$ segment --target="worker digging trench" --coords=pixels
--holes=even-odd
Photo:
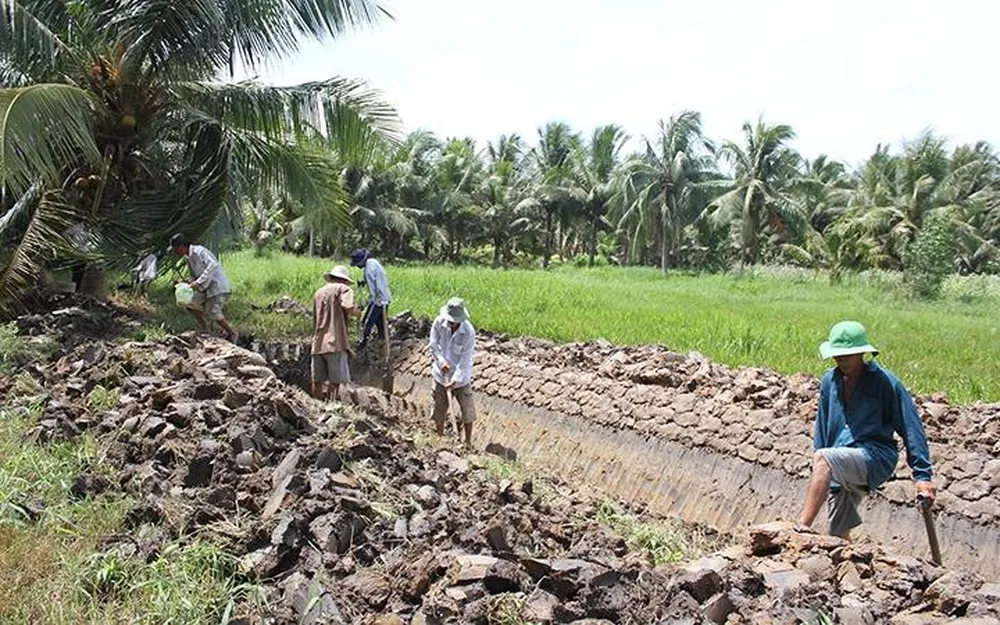
[[[117,479],[79,478],[80,488],[92,493],[120,489],[136,493],[143,504],[131,517],[173,533],[177,528],[219,536],[237,509],[255,531],[229,539],[245,573],[263,584],[273,622],[492,622],[502,613],[537,622],[659,623],[663,622],[774,623],[815,621],[925,623],[960,617],[976,623],[997,623],[996,586],[956,566],[949,572],[909,556],[895,555],[862,535],[849,544],[840,538],[796,530],[794,523],[771,523],[738,532],[735,543],[692,563],[657,568],[595,520],[597,500],[564,484],[539,491],[541,484],[491,477],[476,453],[460,456],[443,447],[415,447],[408,422],[414,401],[359,385],[343,394],[364,413],[348,412],[334,404],[316,403],[277,380],[267,358],[215,339],[188,334],[145,344],[110,341],[115,310],[68,308],[55,315],[33,315],[17,321],[22,333],[55,335],[62,346],[51,360],[23,370],[40,378],[51,398],[32,438],[49,440],[101,432],[118,433],[108,456]],[[635,426],[644,421],[639,407],[653,408],[652,393],[671,390],[679,407],[707,376],[729,376],[723,367],[646,348],[617,348],[603,344],[556,346],[526,339],[513,340],[481,336],[477,361],[478,398],[489,405],[502,379],[509,394],[549,395],[549,407],[563,411],[570,402],[587,410],[602,395],[634,403]],[[768,425],[785,427],[796,421],[779,403],[817,387],[792,389],[740,369],[729,378],[730,406],[770,403],[779,409]],[[408,340],[396,342],[400,376],[427,375],[428,347],[425,333],[407,354]],[[121,408],[95,412],[82,399],[94,383],[122,389]],[[565,375],[561,387],[533,390],[516,372],[546,384]],[[156,558],[157,545],[140,542],[134,557]],[[955,477],[953,456],[945,449],[944,475]],[[6,401],[19,401],[6,379],[0,386]],[[491,441],[496,419],[478,435]],[[932,449],[940,420],[929,421]],[[983,441],[975,437],[962,441],[974,450]],[[390,517],[377,512],[388,505],[396,511]],[[573,380],[559,368],[576,367]],[[614,419],[616,407],[600,413]],[[708,395],[697,407],[709,410]]]
[[[827,505],[829,533],[849,540],[851,530],[862,523],[858,507],[866,494],[882,485],[894,472],[899,456],[894,434],[902,439],[915,486],[915,499],[922,509],[932,556],[940,565],[940,550],[930,510],[935,497],[930,456],[925,433],[912,398],[900,380],[873,360],[879,351],[870,344],[865,326],[855,321],[843,321],[831,327],[828,340],[818,347],[822,358],[837,361],[822,379],[813,433],[813,468],[798,522],[804,528],[811,527],[825,501]],[[434,407],[431,415],[438,435],[444,436],[450,395],[460,409],[456,429],[464,433],[464,444],[470,448],[476,413],[473,395],[473,369],[475,334],[462,299],[454,298],[443,307],[430,329],[430,349]],[[330,392],[319,387],[329,382],[335,393],[340,382],[349,382],[347,332],[348,319],[357,314],[346,268],[337,267],[323,275],[333,284],[321,288],[314,298],[314,334],[311,365],[314,396],[332,397]],[[393,379],[388,330],[388,307],[391,297],[384,267],[363,248],[352,253],[351,264],[362,269],[371,294],[363,319],[359,349],[363,348],[373,331],[382,335],[386,356],[383,381]],[[391,394],[391,382],[382,388]]]

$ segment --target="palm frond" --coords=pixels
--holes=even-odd
[[[59,63],[59,56],[73,56],[72,51],[51,28],[48,21],[65,19],[65,4],[61,2],[34,3],[17,0],[0,0],[0,50],[2,50],[3,63],[12,74],[31,78],[36,81],[43,81],[50,78],[53,70]],[[12,83],[4,81],[8,86]]]
[[[174,233],[182,232],[193,238],[198,238],[210,228],[227,201],[232,143],[230,139],[217,124],[202,123],[191,126],[182,149],[183,155],[181,165],[167,188],[150,188],[137,192],[98,224],[102,237],[102,250],[107,261],[113,266],[120,266],[133,260],[139,253],[160,252]]]
[[[40,199],[43,188],[41,183],[36,183],[18,198],[16,202],[4,214],[0,215],[0,249],[6,249],[22,236]]]
[[[95,165],[101,160],[91,124],[91,100],[86,92],[68,85],[44,84],[10,89],[0,89],[0,188],[8,189],[18,196],[25,192],[40,179],[53,188],[62,186],[62,179],[72,168],[84,164]]]
[[[340,78],[286,87],[274,87],[251,82],[229,84],[215,83],[184,83],[174,87],[175,94],[189,106],[240,130],[255,132],[273,139],[285,141],[297,136],[318,137],[325,139],[347,161],[366,162],[381,140],[397,140],[400,127],[399,119],[395,111],[382,97],[380,93],[367,87],[364,82]]]
[[[25,195],[25,201],[14,208],[18,214],[15,219],[24,223],[23,232],[13,245],[0,254],[0,314],[7,314],[23,309],[27,295],[36,291],[43,278],[44,264],[62,254],[71,256],[72,252],[62,233],[74,225],[76,214],[74,208],[63,201],[58,191],[44,191]],[[11,222],[5,219],[4,228],[11,226]]]
[[[158,74],[179,77],[192,77],[210,74],[227,63],[225,19],[219,4],[213,0],[125,0],[109,15],[111,31],[118,33],[125,51],[121,64],[136,74],[148,67]]]
[[[302,42],[309,39],[320,41],[340,36],[349,29],[363,27],[377,22],[384,17],[392,18],[391,14],[378,3],[371,0],[223,0],[222,6],[234,55],[238,57],[244,67],[253,70],[259,69],[269,59],[286,57],[298,50]]]
[[[706,209],[702,217],[707,218],[715,225],[718,226],[729,224],[736,220],[742,213],[744,204],[744,189],[740,188],[732,189],[716,198]]]

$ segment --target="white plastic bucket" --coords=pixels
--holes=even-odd
[[[186,307],[191,306],[194,296],[194,290],[188,283],[182,282],[175,285],[175,298],[177,306]]]

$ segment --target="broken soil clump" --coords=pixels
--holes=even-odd
[[[184,335],[157,342],[113,344],[83,341],[57,353],[51,361],[22,368],[46,388],[45,409],[29,436],[40,441],[77,437],[85,432],[106,437],[114,479],[87,474],[74,480],[73,496],[92,497],[113,489],[131,493],[141,502],[126,518],[136,546],[128,557],[156,560],[165,541],[182,535],[211,539],[238,557],[243,576],[262,585],[267,598],[266,616],[243,605],[242,622],[295,623],[510,623],[518,622],[599,623],[810,623],[823,614],[842,623],[924,623],[947,617],[979,618],[965,622],[999,623],[1000,591],[972,575],[943,571],[915,558],[889,556],[874,544],[854,544],[776,524],[753,529],[744,542],[688,565],[658,567],[598,521],[598,504],[562,485],[547,487],[493,475],[486,460],[421,443],[396,420],[395,400],[373,389],[351,388],[351,401],[365,412],[316,402],[278,380],[262,356],[215,339]],[[119,391],[116,406],[94,409],[86,399],[97,386]],[[10,387],[4,402],[18,402]]]

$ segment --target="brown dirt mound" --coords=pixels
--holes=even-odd
[[[53,362],[21,369],[39,378],[49,395],[43,417],[30,435],[39,440],[75,436],[87,431],[113,439],[109,459],[120,477],[115,483],[82,475],[73,486],[82,497],[114,488],[133,493],[143,501],[128,517],[137,544],[131,556],[154,560],[165,537],[197,535],[213,539],[240,557],[243,574],[264,584],[268,597],[268,614],[246,619],[272,623],[485,623],[508,622],[650,623],[673,622],[810,622],[823,613],[842,622],[934,622],[935,617],[978,616],[993,624],[1000,609],[998,588],[970,575],[949,573],[912,558],[891,557],[875,544],[848,545],[838,540],[778,525],[756,528],[741,545],[686,567],[655,567],[597,521],[597,504],[563,486],[543,497],[532,484],[494,478],[474,458],[417,444],[395,419],[395,400],[370,389],[355,388],[350,398],[364,413],[316,403],[279,381],[261,356],[217,340],[182,335],[157,343],[110,344],[84,341],[59,352]],[[84,398],[97,385],[121,388],[120,406],[106,411],[91,411]],[[68,313],[52,324],[65,328],[88,322],[84,313]]]

